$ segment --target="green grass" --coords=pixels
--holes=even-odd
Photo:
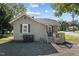
[[[79,34],[79,31],[76,31],[74,32]]]
[[[12,41],[13,37],[12,33],[7,33],[3,35],[0,35],[0,44],[1,44]]]
[[[0,39],[0,44],[7,43],[7,42],[11,42],[13,39],[12,35],[11,37],[3,38]]]
[[[0,35],[0,39],[5,38],[7,38],[12,36],[12,33],[7,33],[3,35]]]
[[[74,36],[70,35],[66,35],[65,33],[65,38],[66,40],[70,40],[74,41],[79,40],[79,37]]]

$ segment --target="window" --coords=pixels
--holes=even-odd
[[[21,34],[22,33],[26,33],[30,32],[30,24],[21,24],[20,29]]]
[[[27,26],[24,26],[24,28],[27,28]]]

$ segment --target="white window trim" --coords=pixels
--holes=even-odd
[[[28,24],[22,24],[22,33],[29,33],[28,32]],[[27,31],[25,32],[24,30],[24,26],[27,26]]]

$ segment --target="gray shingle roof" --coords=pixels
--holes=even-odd
[[[35,18],[37,19],[33,19],[36,21],[46,25],[51,25],[56,26],[60,26],[61,24],[55,20],[51,19],[43,18]]]
[[[19,20],[17,19],[25,15],[26,16],[35,21],[42,24],[47,25],[60,26],[61,24],[55,20],[51,19],[43,18],[34,18],[34,19],[30,16],[26,14],[22,14],[24,15],[20,15],[20,16],[15,18],[14,20],[10,21],[10,23],[12,23],[16,21],[17,20]]]

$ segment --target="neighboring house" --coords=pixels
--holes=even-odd
[[[50,19],[45,18],[47,19],[43,18],[41,18],[35,19],[29,16],[29,15],[24,14],[16,18],[10,22],[13,27],[13,30],[14,34],[13,32],[14,36],[14,40],[23,40],[23,35],[25,34],[30,35],[34,35],[34,41],[44,40],[45,41],[49,42],[54,39],[53,36],[53,34],[57,32],[57,28],[60,27],[60,23],[57,22],[57,21]]]
[[[74,27],[74,30],[78,30],[78,27],[76,26],[68,26],[70,27],[68,29],[72,31],[73,29],[73,27]]]

